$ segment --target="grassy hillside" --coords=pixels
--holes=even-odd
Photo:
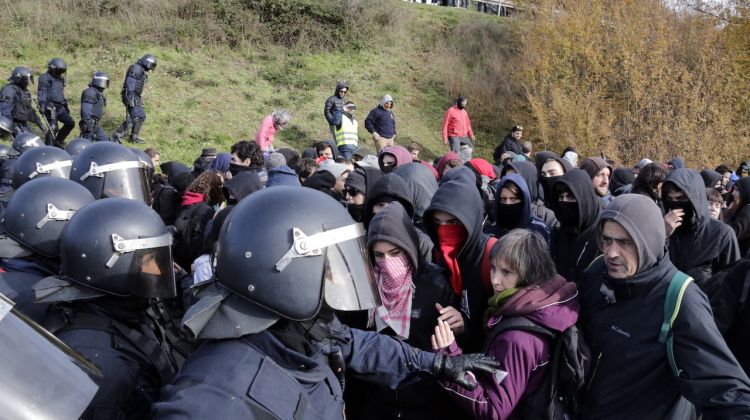
[[[357,113],[361,128],[361,144],[372,146],[363,126],[365,116],[385,92],[394,96],[400,144],[417,141],[424,145],[426,158],[443,153],[440,131],[443,113],[455,96],[450,74],[461,73],[467,65],[446,61],[444,39],[459,26],[481,24],[503,32],[505,21],[475,12],[404,3],[397,0],[217,0],[209,3],[196,0],[138,0],[126,3],[112,0],[22,0],[0,5],[5,22],[10,22],[0,36],[0,74],[9,74],[14,66],[27,65],[40,75],[50,58],[60,56],[68,62],[67,93],[77,120],[81,94],[94,70],[107,71],[111,78],[104,128],[110,133],[125,116],[119,93],[127,66],[148,51],[158,56],[159,64],[151,75],[143,98],[148,116],[141,136],[163,153],[162,160],[192,161],[202,147],[213,146],[225,151],[236,140],[253,138],[261,119],[276,108],[287,108],[293,116],[291,127],[277,135],[277,145],[301,149],[330,135],[321,111],[337,80],[347,80],[352,85],[348,98],[360,105]],[[477,137],[485,143],[484,154],[501,134],[491,124],[477,124]]]

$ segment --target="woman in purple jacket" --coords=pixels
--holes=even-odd
[[[546,243],[538,233],[517,228],[499,239],[491,251],[491,282],[495,295],[489,299],[489,307],[485,315],[486,325],[490,328],[513,317],[522,316],[541,326],[560,333],[577,322],[579,308],[576,286],[556,273],[554,263],[549,255]],[[478,385],[474,391],[446,382],[441,383],[449,392],[456,402],[476,418],[485,419],[515,419],[522,418],[523,413],[513,411],[519,402],[536,391],[542,382],[553,345],[548,338],[539,333],[517,330],[507,330],[499,334],[489,343],[485,343],[487,354],[499,361],[507,376],[497,375],[472,378]],[[460,354],[461,350],[456,344],[450,328],[440,320],[432,339],[432,348],[444,353]]]

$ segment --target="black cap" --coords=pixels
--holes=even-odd
[[[202,152],[201,156],[215,156],[217,155],[217,151],[216,148],[205,148],[201,150],[203,151]]]

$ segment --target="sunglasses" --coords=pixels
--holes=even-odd
[[[362,192],[356,188],[350,187],[344,190],[346,194],[353,197]]]

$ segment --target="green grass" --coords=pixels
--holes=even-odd
[[[155,147],[162,153],[162,161],[175,160],[191,162],[204,146],[227,151],[233,142],[243,139],[253,139],[262,118],[275,109],[286,108],[292,115],[291,127],[277,134],[276,148],[287,146],[300,150],[314,142],[330,137],[322,112],[324,100],[330,95],[337,80],[347,80],[351,86],[348,99],[358,103],[357,118],[360,123],[360,145],[373,146],[364,128],[364,118],[385,92],[394,96],[399,145],[418,140],[424,147],[423,156],[428,159],[444,152],[440,132],[443,114],[454,98],[446,92],[438,66],[446,65],[437,45],[458,24],[473,21],[504,25],[501,20],[475,12],[404,3],[396,0],[382,0],[377,5],[388,9],[388,15],[374,15],[376,20],[384,20],[384,26],[361,28],[365,33],[376,34],[362,41],[353,34],[344,34],[340,47],[317,48],[306,44],[286,45],[252,38],[232,48],[220,42],[203,42],[196,34],[198,25],[205,32],[221,24],[210,17],[184,19],[170,15],[171,5],[158,9],[166,23],[150,32],[147,21],[142,28],[116,14],[98,18],[80,16],[85,10],[67,12],[64,22],[53,21],[55,28],[64,32],[52,39],[35,19],[53,19],[39,15],[31,2],[22,2],[15,11],[17,17],[0,36],[0,71],[9,74],[16,65],[27,65],[40,75],[51,57],[61,56],[68,64],[66,92],[76,121],[80,107],[80,93],[87,85],[94,70],[106,71],[111,78],[104,128],[110,133],[123,120],[124,112],[119,93],[127,66],[149,51],[158,57],[158,67],[150,76],[143,98],[148,116],[141,133],[148,143],[143,147]],[[499,139],[502,133],[494,133],[475,126],[478,138]],[[106,12],[116,2],[92,1]],[[75,21],[94,20],[92,31]],[[492,153],[485,144],[483,154]],[[214,7],[228,2],[216,1]]]

